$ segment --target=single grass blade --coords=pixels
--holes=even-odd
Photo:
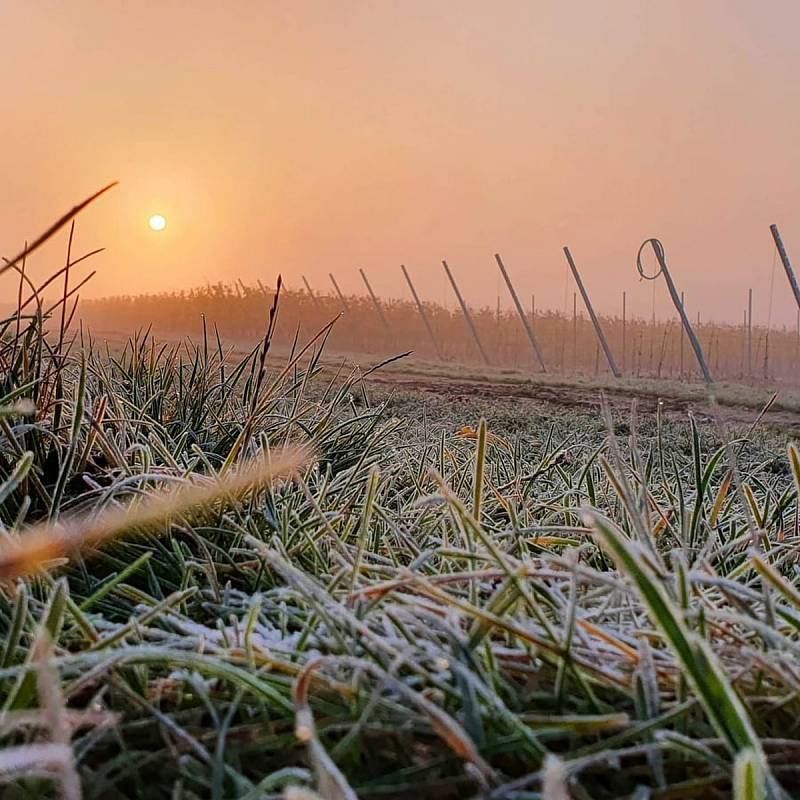
[[[93,194],[67,212],[31,243],[14,257],[6,261],[0,268],[0,275],[12,268],[36,250],[89,205],[119,182],[114,181]]]
[[[293,692],[293,700],[295,708],[295,734],[300,742],[305,743],[316,779],[320,794],[326,800],[358,800],[357,795],[318,738],[312,710],[308,702],[308,689],[315,670],[322,664],[321,659],[315,659],[308,663],[296,680]]]
[[[763,755],[749,748],[737,754],[734,764],[733,787],[733,800],[763,800],[767,797]]]
[[[20,535],[0,542],[0,580],[11,580],[17,577],[30,574],[48,562],[94,548],[114,538],[144,532],[163,532],[166,525],[172,520],[201,512],[212,504],[235,500],[279,477],[296,471],[311,459],[311,452],[308,448],[291,447],[272,457],[269,462],[253,462],[224,480],[187,485],[175,491],[154,494],[133,507],[109,509],[93,517],[80,517],[38,526]]]

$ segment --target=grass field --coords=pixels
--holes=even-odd
[[[278,301],[273,303],[260,344],[242,355],[214,339],[163,345],[144,335],[112,348],[70,330],[64,302],[45,314],[16,312],[2,323],[0,410],[0,774],[4,798],[327,798],[471,797],[480,798],[776,798],[798,795],[800,620],[798,567],[800,456],[785,425],[757,412],[763,396],[735,404],[739,417],[706,402],[703,415],[656,403],[600,402],[598,384],[580,387],[592,404],[524,395],[511,379],[492,394],[423,385],[322,361],[326,331],[278,359],[270,355]]]

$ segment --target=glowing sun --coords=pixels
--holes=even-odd
[[[159,214],[155,214],[149,217],[148,223],[149,227],[154,231],[161,231],[165,229],[167,223],[165,217]]]

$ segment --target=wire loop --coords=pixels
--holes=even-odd
[[[662,263],[666,264],[665,257],[665,252],[662,244],[658,238],[649,238],[642,243],[637,253],[636,264],[637,269],[642,279],[649,280],[655,280],[663,273]],[[647,245],[652,245],[658,260],[658,269],[654,274],[650,275],[645,272],[642,262],[642,253]]]

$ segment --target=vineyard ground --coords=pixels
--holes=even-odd
[[[621,411],[636,401],[637,408],[645,413],[655,413],[660,402],[662,414],[684,417],[690,412],[700,421],[713,421],[717,418],[734,425],[751,424],[772,395],[765,392],[762,397],[748,387],[732,387],[740,390],[738,394],[726,386],[721,391],[716,412],[708,399],[700,396],[700,391],[689,391],[686,385],[663,381],[656,387],[625,381],[618,387],[574,379],[571,383],[568,378],[559,383],[531,379],[524,381],[506,380],[489,377],[479,378],[459,378],[445,374],[429,374],[397,369],[374,373],[369,378],[373,386],[425,396],[438,395],[453,399],[466,399],[480,403],[507,402],[522,402],[521,411],[527,403],[542,404],[592,412],[599,411],[602,395],[614,407]],[[768,426],[800,434],[800,410],[796,408],[796,398],[780,396],[764,415],[762,422]]]

